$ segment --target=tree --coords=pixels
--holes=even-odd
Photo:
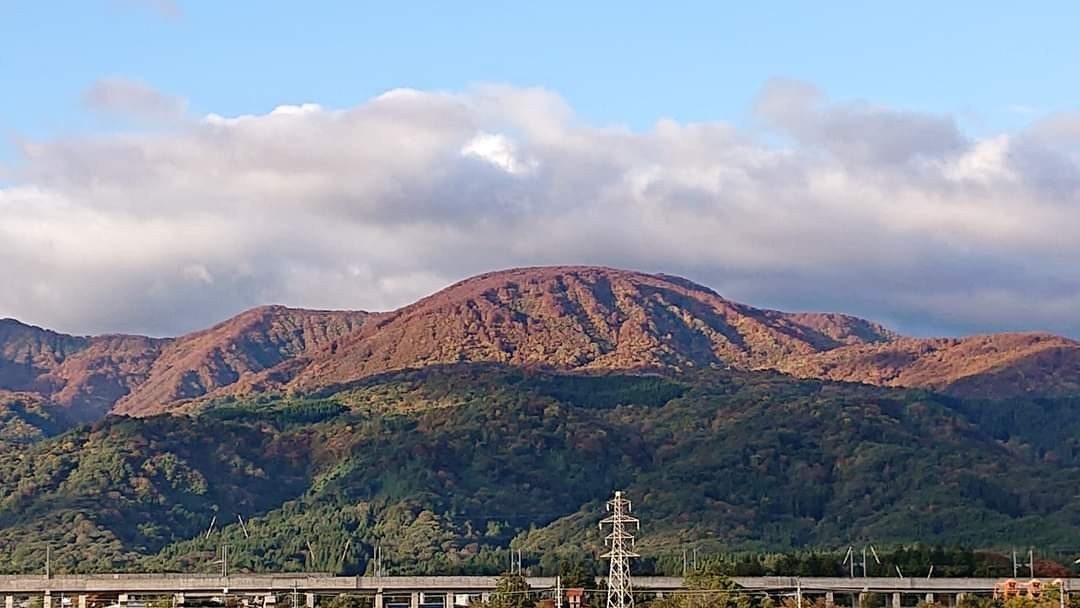
[[[802,608],[826,608],[827,604],[825,598],[820,596],[813,598],[804,595],[801,604]],[[797,597],[793,596],[784,597],[780,604],[782,608],[799,608],[799,602]]]
[[[726,576],[703,571],[694,573],[686,577],[685,582],[686,589],[682,592],[670,594],[664,597],[656,599],[649,603],[650,608],[752,608],[754,602],[752,597],[748,594],[740,591],[732,581]]]
[[[534,602],[530,595],[530,589],[524,576],[519,574],[505,573],[498,578],[495,591],[487,604],[487,608],[533,608]]]
[[[559,562],[558,574],[561,578],[561,584],[563,589],[581,588],[586,590],[583,599],[583,605],[590,608],[600,608],[606,604],[606,595],[597,581],[594,568],[595,563],[587,563],[585,558],[581,556]]]
[[[563,588],[575,588],[594,589],[596,585],[596,579],[595,572],[582,560],[575,560],[571,562],[564,561],[559,564],[559,575],[561,578]]]
[[[373,601],[370,597],[366,597],[355,595],[341,594],[335,596],[327,602],[319,604],[325,608],[371,608]]]

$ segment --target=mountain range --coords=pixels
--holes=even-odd
[[[613,488],[628,491],[643,522],[638,545],[648,572],[679,572],[681,551],[781,551],[835,548],[872,541],[880,548],[918,543],[1066,551],[1080,532],[1080,407],[1078,344],[1065,338],[1033,333],[930,339],[903,337],[874,322],[834,313],[786,313],[739,304],[681,278],[594,267],[512,269],[471,278],[394,312],[312,311],[273,306],[255,308],[208,329],[175,338],[66,335],[11,320],[0,321],[0,556],[0,572],[35,572],[50,554],[54,572],[208,571],[221,544],[228,544],[236,571],[315,570],[352,574],[372,571],[371,551],[380,546],[390,573],[498,573],[512,548],[523,551],[530,572],[552,574],[566,558],[595,565],[604,543],[596,524]],[[814,571],[841,575],[838,561]]]
[[[952,395],[999,397],[1031,394],[1060,395],[1080,391],[1080,342],[1048,334],[1013,333],[957,338],[924,339],[903,337],[871,321],[834,313],[788,313],[761,309],[727,300],[708,288],[677,277],[597,267],[546,267],[508,270],[476,276],[393,312],[319,311],[272,306],[252,309],[210,328],[175,338],[114,335],[90,337],[64,335],[8,319],[0,320],[0,399],[33,398],[72,422],[96,420],[108,414],[143,416],[188,409],[218,398],[267,393],[308,393],[390,371],[447,363],[486,362],[564,370],[681,370],[716,367],[750,370],[774,369],[794,376],[897,387],[926,388]]]

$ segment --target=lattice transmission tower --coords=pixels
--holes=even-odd
[[[631,525],[635,531],[640,527],[639,520],[630,515],[632,508],[631,502],[625,498],[622,491],[616,491],[614,499],[606,502],[606,509],[611,514],[600,522],[600,527],[611,526],[611,532],[604,539],[611,550],[602,556],[610,560],[608,583],[607,608],[633,608],[634,604],[630,571],[630,560],[639,556],[634,550],[634,537],[630,530]]]

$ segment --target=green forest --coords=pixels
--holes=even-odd
[[[48,548],[53,572],[138,571],[214,572],[221,547],[227,544],[233,571],[312,571],[351,574],[371,573],[376,546],[388,574],[497,574],[505,569],[511,548],[521,551],[528,574],[553,574],[569,564],[591,574],[602,574],[599,518],[614,489],[626,491],[641,522],[636,573],[683,574],[692,557],[714,574],[862,575],[843,562],[848,546],[876,548],[866,575],[928,575],[1010,576],[1012,549],[1037,551],[1036,575],[1068,573],[1080,527],[1079,399],[968,401],[926,392],[796,379],[770,372],[707,371],[659,375],[567,374],[483,364],[459,364],[386,374],[316,394],[286,394],[200,404],[187,415],[110,419],[68,429],[35,404],[11,400],[0,411],[0,572],[40,573]]]

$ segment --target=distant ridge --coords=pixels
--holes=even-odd
[[[970,337],[926,339],[902,338],[880,344],[857,345],[783,362],[777,369],[796,376],[873,384],[883,386],[928,388],[963,396],[1010,396],[1022,394],[1062,395],[1071,393],[1080,394],[1080,344],[1072,340],[1044,333],[1005,333]]]
[[[904,338],[873,322],[840,313],[790,313],[756,308],[728,300],[708,288],[679,277],[591,266],[512,268],[472,277],[393,312],[316,311],[273,306],[255,308],[208,329],[176,338],[157,339],[138,336],[74,337],[6,319],[0,321],[0,393],[34,394],[74,419],[91,420],[108,414],[151,415],[207,398],[284,390],[310,391],[388,371],[434,364],[481,361],[569,370],[609,369],[682,371],[711,366],[777,370],[800,377],[930,389],[964,395],[1066,394],[1080,391],[1080,343],[1048,334],[1011,334],[941,339]]]

